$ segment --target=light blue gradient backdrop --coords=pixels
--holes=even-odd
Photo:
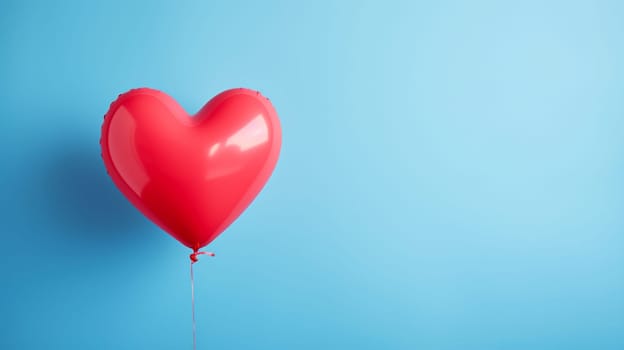
[[[196,264],[198,340],[201,349],[519,349],[624,349],[624,6],[621,1],[572,1],[306,2],[193,2],[115,1],[37,2],[4,1],[0,4],[1,242],[0,349],[187,349],[191,348],[190,297],[187,250],[141,216],[116,190],[103,169],[98,142],[103,113],[120,92],[145,85],[168,92],[192,113],[222,89],[243,86],[259,90],[272,99],[282,119],[284,139],[280,162],[269,184],[245,214],[208,248],[218,255]]]

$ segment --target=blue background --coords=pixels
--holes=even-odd
[[[190,299],[188,250],[155,227],[126,202],[105,174],[98,143],[102,115],[120,92],[145,85],[169,93],[192,113],[215,94],[228,88],[242,86],[260,90],[273,101],[283,122],[283,151],[273,178],[248,211],[210,246],[218,258],[204,258],[196,267],[199,349],[624,349],[624,4],[620,1],[556,1],[320,2],[198,2],[117,1],[35,2],[3,1],[0,6],[1,230],[0,349],[182,349],[191,347]]]

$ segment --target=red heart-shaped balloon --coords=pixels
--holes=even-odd
[[[120,95],[105,115],[101,139],[102,155],[106,168],[114,183],[135,207],[151,220],[183,244],[196,251],[211,242],[243,212],[258,194],[270,176],[277,162],[281,145],[281,129],[277,115],[269,100],[255,91],[240,88],[223,92],[212,99],[194,116],[189,116],[171,97],[157,90],[141,88]]]

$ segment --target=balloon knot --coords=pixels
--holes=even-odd
[[[195,251],[191,254],[190,255],[190,259],[192,264],[196,263],[198,260],[198,255],[207,255],[213,257],[216,255],[212,252]]]

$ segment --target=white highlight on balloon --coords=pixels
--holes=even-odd
[[[228,138],[225,145],[227,146],[234,145],[239,147],[241,151],[245,151],[255,147],[264,143],[268,140],[269,136],[268,129],[262,114],[259,114],[237,132]]]

